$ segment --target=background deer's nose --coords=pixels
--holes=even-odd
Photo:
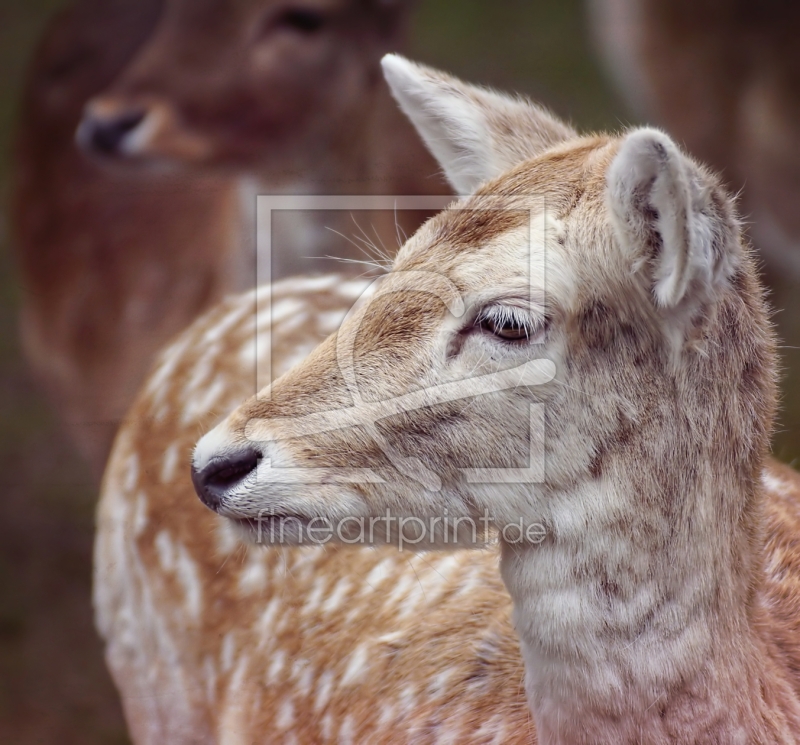
[[[105,155],[118,155],[123,154],[123,143],[126,137],[141,124],[147,113],[144,108],[138,108],[109,112],[99,112],[90,109],[86,111],[77,131],[77,140],[81,147],[88,151]]]
[[[192,465],[192,481],[196,492],[203,503],[212,510],[217,511],[225,494],[233,487],[255,470],[261,457],[260,453],[252,449],[247,449],[228,456],[216,458],[200,469]]]

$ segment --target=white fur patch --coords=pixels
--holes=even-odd
[[[341,685],[346,686],[351,686],[360,682],[365,676],[367,672],[369,659],[368,652],[368,648],[366,644],[361,644],[351,655],[347,667],[341,679]]]

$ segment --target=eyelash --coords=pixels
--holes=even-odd
[[[474,326],[506,343],[519,343],[528,342],[540,332],[543,324],[534,322],[527,313],[508,306],[492,306],[481,311],[474,322]]]

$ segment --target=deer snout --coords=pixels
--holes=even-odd
[[[238,485],[248,476],[255,471],[262,456],[260,452],[250,447],[246,447],[240,450],[221,456],[217,456],[204,465],[199,465],[197,457],[193,463],[191,475],[196,493],[204,504],[214,511],[218,511],[226,494]]]
[[[105,156],[167,161],[176,163],[205,161],[214,156],[214,142],[201,133],[194,131],[183,119],[175,107],[168,99],[156,96],[133,97],[105,95],[90,100],[85,107],[84,114],[76,132],[76,141],[83,150],[92,154]]]
[[[142,146],[149,112],[146,106],[99,99],[88,103],[76,133],[76,139],[80,147],[88,152],[105,156],[124,156],[135,155]]]

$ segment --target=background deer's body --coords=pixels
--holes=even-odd
[[[100,474],[116,427],[160,345],[227,293],[255,285],[255,197],[256,193],[371,194],[446,193],[435,165],[392,104],[378,73],[379,54],[400,42],[407,9],[404,5],[334,1],[316,3],[307,16],[291,17],[292,6],[267,0],[255,2],[162,0],[80,0],[58,17],[40,48],[27,85],[16,151],[15,244],[24,284],[23,339],[30,360],[95,473]],[[272,277],[330,268],[329,255],[364,259],[363,253],[325,227],[358,235],[350,215],[327,213],[275,222]],[[390,254],[398,243],[394,214],[357,215],[368,237]],[[105,163],[77,151],[74,136],[83,116],[84,146],[103,152]],[[401,230],[412,232],[423,215],[400,212]],[[131,126],[131,112],[149,112],[137,126]],[[111,164],[108,157],[138,162]],[[320,29],[302,30],[318,20]]]
[[[107,659],[121,696],[135,743],[365,742],[444,742],[497,743],[530,742],[533,736],[522,683],[522,663],[510,620],[510,602],[497,572],[497,552],[456,552],[440,556],[400,553],[393,549],[322,547],[268,550],[244,548],[230,527],[203,507],[194,495],[186,468],[198,433],[213,412],[224,413],[252,391],[256,336],[270,331],[254,327],[252,293],[225,301],[180,336],[163,354],[142,396],[126,418],[104,481],[95,559],[95,604],[100,631],[107,643]],[[331,276],[325,279],[289,279],[275,285],[273,293],[273,370],[279,376],[334,329],[366,285]]]
[[[787,280],[792,288],[800,275],[800,220],[796,208],[800,178],[800,114],[798,107],[800,84],[800,61],[794,31],[800,22],[800,8],[794,3],[741,0],[722,3],[711,0],[591,0],[593,26],[610,71],[636,115],[661,124],[688,146],[688,150],[720,172],[734,191],[742,191],[742,210],[750,223],[749,231],[764,260],[772,284]]]
[[[207,510],[195,497],[185,468],[200,430],[253,391],[256,336],[268,330],[255,327],[251,293],[226,300],[187,330],[162,353],[153,375],[126,418],[104,481],[95,557],[95,604],[99,628],[107,644],[107,660],[122,698],[135,743],[382,742],[531,743],[536,739],[526,702],[519,645],[511,620],[511,601],[499,575],[496,549],[425,554],[399,553],[396,549],[337,546],[269,549],[242,546],[230,525]],[[771,461],[764,475],[768,539],[764,603],[777,610],[770,627],[771,639],[796,674],[800,673],[796,636],[797,621],[787,600],[800,594],[800,558],[793,546],[800,529],[800,484],[794,471]],[[362,281],[288,279],[273,287],[273,374],[280,375],[312,350],[337,324],[364,288]],[[258,350],[267,349],[263,335]]]

